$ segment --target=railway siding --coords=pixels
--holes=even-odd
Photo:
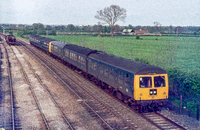
[[[24,57],[23,58],[23,54],[20,54],[18,50],[14,47],[12,47],[13,50],[23,68],[24,72],[25,72],[28,79],[29,84],[33,91],[32,94],[34,93],[39,104],[39,106],[47,121],[47,123],[51,129],[55,129],[58,128],[63,129],[67,129],[68,127],[65,122],[62,116],[57,108],[54,103],[51,99],[46,91],[38,80],[35,75],[32,71],[28,64],[28,63]],[[34,114],[33,116],[35,116]]]
[[[40,123],[42,118],[39,116],[40,114],[34,101],[33,97],[31,96],[31,92],[28,85],[24,82],[24,78],[22,74],[19,66],[15,56],[12,50],[9,46],[7,46],[8,50],[9,57],[10,61],[12,76],[12,82],[14,94],[14,100],[15,100],[14,104],[15,118],[19,121],[18,124],[20,123],[22,128],[27,129],[42,128],[46,128]],[[21,123],[22,122],[24,123]]]
[[[0,77],[1,75],[0,84],[0,104],[1,102],[0,107],[0,128],[9,128],[7,129],[11,128],[11,122],[9,121],[11,116],[9,115],[11,115],[11,111],[10,110],[12,106],[11,105],[10,101],[11,97],[10,94],[9,79],[8,68],[8,64],[7,62],[5,50],[2,43],[0,45],[0,59],[1,57],[0,62],[1,66],[0,71]]]

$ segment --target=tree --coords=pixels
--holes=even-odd
[[[121,8],[117,5],[112,5],[109,7],[104,8],[104,10],[97,11],[97,15],[95,15],[95,18],[105,22],[110,26],[111,30],[112,38],[113,36],[114,25],[115,25],[117,21],[123,21],[124,23],[126,16],[126,10],[123,8]]]
[[[156,33],[156,40],[158,40],[158,34],[159,26],[160,26],[162,25],[158,22],[154,22]]]
[[[73,24],[69,24],[67,27],[67,31],[68,29],[71,33],[72,34],[75,30],[76,32],[76,28]]]
[[[35,33],[39,35],[45,35],[46,33],[44,26],[42,23],[34,23],[33,26],[33,31],[34,35]]]

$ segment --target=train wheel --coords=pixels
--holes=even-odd
[[[117,92],[116,94],[117,98],[121,100],[122,102],[124,100],[124,96],[121,92]]]

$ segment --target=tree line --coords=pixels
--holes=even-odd
[[[18,36],[29,35],[56,35],[56,32],[61,32],[78,33],[82,32],[82,33],[86,32],[87,33],[110,33],[111,31],[111,27],[109,26],[104,26],[100,24],[92,25],[85,25],[79,26],[71,24],[67,25],[59,25],[55,26],[51,25],[44,25],[41,23],[35,23],[32,25],[5,25],[5,24],[0,26],[0,31],[3,32],[3,30],[2,26],[4,26],[6,33],[12,33],[13,31],[17,31]],[[133,26],[130,24],[127,26],[123,26],[115,25],[113,28],[113,32],[118,33],[122,32],[125,29],[140,30],[147,30],[151,33],[155,33],[157,31],[162,34],[187,34],[187,33],[195,35],[199,35],[200,33],[200,27],[196,26],[183,26],[185,27],[179,26],[161,26],[157,27],[153,26]],[[178,33],[177,31],[178,29]]]

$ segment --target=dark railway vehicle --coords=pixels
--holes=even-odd
[[[7,43],[10,44],[15,44],[16,40],[16,37],[12,35],[6,35],[5,38]]]
[[[100,86],[104,89],[108,89],[112,94],[117,96],[121,100],[127,103],[140,111],[147,111],[150,109],[155,110],[167,103],[168,95],[168,76],[165,70],[155,66],[146,64],[123,58],[108,54],[107,53],[82,47],[64,42],[58,41],[51,39],[38,36],[30,36],[30,43],[56,56],[70,64],[73,69],[82,70],[82,74],[92,80],[96,85]]]

